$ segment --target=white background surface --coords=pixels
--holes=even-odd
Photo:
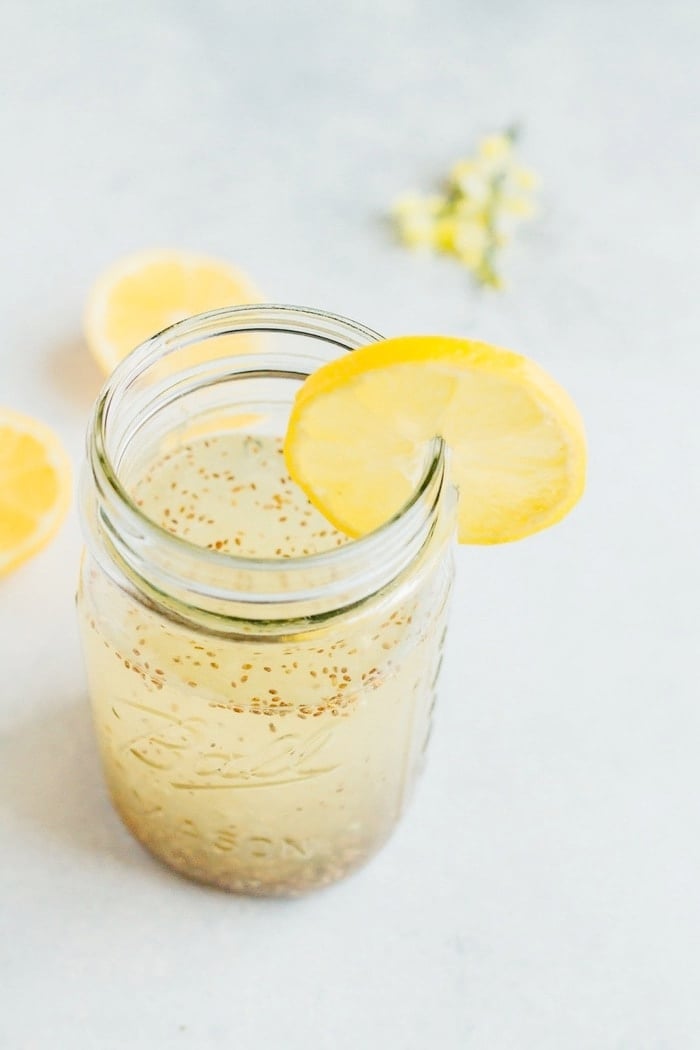
[[[0,402],[41,416],[56,427],[79,463],[86,415],[100,382],[79,338],[81,303],[98,270],[126,251],[162,244],[220,253],[246,269],[272,300],[326,307],[390,334],[420,330],[475,335],[530,353],[556,374],[580,402],[590,433],[591,473],[587,499],[563,527],[511,548],[460,551],[454,614],[429,765],[411,810],[389,847],[359,875],[330,890],[294,903],[237,899],[188,884],[159,867],[127,836],[107,803],[93,747],[72,605],[80,540],[75,512],[50,549],[0,584],[0,1042],[1,1050],[252,1047],[425,1050],[683,1050],[699,1046],[700,715],[697,702],[698,544],[698,255],[697,59],[700,17],[695,3],[421,0],[284,3],[47,1],[5,5],[0,58],[6,88],[0,107],[2,234],[0,257]],[[543,175],[542,219],[527,228],[507,260],[508,293],[482,295],[451,262],[412,256],[394,245],[382,215],[397,191],[429,187],[479,136],[516,119],[526,126],[521,155]]]

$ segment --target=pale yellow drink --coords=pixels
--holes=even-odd
[[[436,553],[427,552],[405,577],[338,615],[323,616],[270,635],[247,627],[224,632],[180,620],[124,584],[118,572],[106,574],[89,555],[84,561],[79,605],[95,723],[110,793],[126,825],[154,854],[189,876],[239,892],[290,895],[334,880],[364,861],[389,836],[409,793],[426,743],[444,629],[451,568],[441,543]],[[194,437],[155,455],[128,480],[128,490],[143,514],[168,531],[197,546],[246,557],[284,560],[340,547],[348,541],[328,524],[287,476],[278,438],[225,430]]]

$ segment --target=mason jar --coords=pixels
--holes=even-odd
[[[139,347],[117,368],[98,398],[89,427],[81,501],[86,546],[81,565],[78,606],[96,735],[110,796],[125,825],[152,854],[188,877],[238,893],[289,896],[332,882],[364,863],[389,837],[411,793],[428,740],[453,570],[455,496],[447,480],[444,447],[437,439],[430,447],[410,498],[394,517],[372,533],[354,541],[335,532],[285,475],[281,446],[292,401],[304,378],[334,357],[381,338],[361,325],[319,311],[258,305],[219,310],[182,321]]]

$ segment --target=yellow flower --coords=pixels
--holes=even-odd
[[[443,194],[428,196],[407,194],[398,199],[393,208],[394,219],[401,239],[410,247],[422,246],[457,257],[464,266],[471,270],[478,283],[496,288],[503,286],[496,268],[498,251],[507,244],[514,229],[520,221],[533,215],[535,210],[531,194],[538,185],[536,173],[515,163],[513,152],[513,135],[507,133],[491,135],[481,139],[476,157],[459,159],[451,168]]]
[[[501,209],[494,214],[491,225],[491,232],[495,247],[503,247],[509,243],[518,225],[518,219],[512,215],[507,214]]]
[[[511,156],[512,148],[512,142],[510,137],[504,134],[496,134],[482,138],[479,145],[479,156],[490,163],[501,163]]]
[[[409,192],[401,195],[396,199],[392,207],[392,211],[396,217],[415,214],[419,212],[423,214],[429,212],[436,214],[439,211],[442,204],[442,199],[438,194],[430,195],[423,195],[413,192]]]
[[[473,221],[469,222],[465,221],[458,225],[455,232],[454,252],[469,269],[477,269],[481,262],[489,244],[489,236],[487,228],[481,223]]]
[[[462,198],[453,204],[453,210],[456,218],[461,222],[472,222],[484,226],[488,225],[487,211],[483,204],[469,198]]]
[[[515,186],[519,189],[526,191],[533,191],[539,188],[540,184],[539,176],[532,170],[524,167],[514,166],[511,171],[510,176]]]
[[[451,188],[458,191],[463,196],[472,201],[480,204],[486,201],[491,191],[490,176],[483,166],[473,161],[463,161],[456,164],[451,173],[450,184]]]
[[[450,172],[450,182],[459,183],[461,179],[469,177],[481,171],[478,164],[474,159],[461,159],[454,164]]]
[[[436,248],[448,253],[454,252],[457,233],[458,229],[458,225],[454,217],[445,217],[438,220],[435,224],[433,232],[433,242]]]
[[[525,196],[517,194],[506,194],[501,198],[500,205],[504,212],[522,219],[530,218],[534,215],[536,210],[533,201],[529,198]]]
[[[403,220],[400,225],[400,234],[403,241],[408,247],[416,247],[429,246],[433,244],[433,235],[434,225],[432,221],[420,216],[414,216]]]
[[[392,209],[401,239],[409,247],[431,246],[434,242],[434,233],[437,215],[442,205],[442,199],[436,195],[424,197],[413,193],[403,195],[396,200]]]

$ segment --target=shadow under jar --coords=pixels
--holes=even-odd
[[[380,338],[358,324],[317,311],[275,306],[253,306],[220,310],[183,321],[141,346],[118,367],[97,400],[88,435],[88,460],[82,483],[82,512],[86,543],[80,578],[78,605],[96,732],[110,794],[125,825],[153,854],[186,876],[233,891],[259,895],[293,895],[334,881],[360,865],[384,843],[400,815],[421,764],[429,732],[451,583],[455,496],[446,480],[443,444],[430,446],[410,500],[390,521],[366,537],[352,541],[332,527],[288,478],[281,444],[294,395],[306,376],[334,357]]]

